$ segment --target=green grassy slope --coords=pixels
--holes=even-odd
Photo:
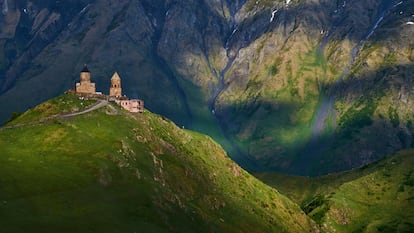
[[[414,34],[413,27],[407,27],[406,22],[412,20],[411,15],[403,12],[411,12],[414,8],[413,1],[405,1],[385,13],[382,21],[380,11],[391,1],[352,1],[343,6],[335,1],[293,1],[286,11],[274,1],[261,1],[249,0],[240,12],[247,12],[243,23],[251,22],[257,32],[271,17],[270,13],[277,9],[274,20],[270,24],[270,28],[259,35],[247,32],[243,34],[244,25],[237,28],[243,39],[258,36],[241,48],[235,60],[225,76],[227,87],[217,99],[216,114],[220,116],[225,129],[235,143],[247,154],[268,170],[314,176],[353,169],[373,162],[401,150],[413,147],[413,113],[412,108],[413,94],[408,90],[412,87],[413,59],[413,45],[410,39]],[[251,21],[247,18],[253,14]]]
[[[309,232],[315,230],[315,226],[296,204],[247,173],[230,160],[220,146],[206,136],[179,128],[169,120],[146,111],[142,114],[132,114],[119,109],[118,115],[109,106],[80,116],[68,118],[56,118],[41,122],[39,118],[46,117],[50,114],[38,114],[38,110],[47,106],[51,115],[67,109],[66,102],[73,101],[73,106],[85,106],[92,103],[78,100],[69,95],[65,95],[41,105],[16,119],[20,123],[36,122],[36,123],[0,129],[0,218],[1,232],[271,232]]]
[[[116,71],[121,75],[124,94],[131,97],[144,99],[148,108],[171,119],[178,125],[208,134],[221,144],[233,158],[246,168],[251,168],[314,176],[352,169],[378,160],[403,149],[414,148],[414,112],[412,105],[414,98],[412,76],[414,69],[413,27],[407,23],[413,20],[414,1],[392,2],[388,0],[349,1],[345,4],[335,1],[292,0],[288,5],[285,1],[255,0],[234,1],[220,0],[200,0],[178,1],[172,5],[166,0],[115,1],[109,0],[77,0],[78,4],[59,1],[21,0],[18,6],[11,3],[8,15],[0,16],[0,75],[0,122],[5,121],[15,111],[23,111],[74,86],[79,79],[78,72],[86,62],[92,73],[92,81],[96,83],[97,90],[108,93],[111,75]],[[23,7],[36,9],[27,14],[22,13]],[[251,160],[255,162],[247,165],[242,162]]]
[[[391,157],[365,167],[344,173],[315,178],[298,177],[276,174],[258,174],[257,176],[289,197],[301,204],[303,210],[311,217],[322,226],[323,231],[329,232],[414,232],[414,213],[412,209],[414,197],[414,176],[413,172],[414,158],[414,150],[400,152]]]

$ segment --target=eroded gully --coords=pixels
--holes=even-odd
[[[231,147],[231,151],[228,152],[230,156],[237,164],[250,172],[260,170],[259,165],[244,152],[232,139],[226,130],[221,119],[226,113],[217,114],[216,109],[217,101],[220,95],[226,90],[227,86],[225,82],[225,77],[228,71],[232,66],[234,62],[238,55],[240,48],[236,48],[234,52],[231,49],[230,41],[232,40],[234,34],[237,30],[237,26],[234,17],[238,10],[232,10],[231,13],[230,26],[230,30],[231,34],[227,37],[225,41],[224,46],[226,50],[227,62],[223,69],[216,71],[210,66],[210,69],[215,76],[216,80],[216,84],[214,84],[212,79],[211,86],[212,91],[211,96],[209,103],[209,108],[211,115],[216,122],[220,129],[221,133],[226,141]],[[207,61],[208,59],[208,55],[206,55]]]
[[[352,49],[350,59],[347,65],[340,75],[335,81],[331,90],[326,93],[324,93],[321,101],[320,106],[315,116],[312,132],[312,136],[313,140],[317,140],[317,137],[321,135],[326,127],[328,123],[329,117],[332,117],[332,122],[333,126],[335,125],[334,118],[334,96],[335,90],[340,83],[349,73],[352,66],[353,66],[354,62],[360,51],[360,49],[363,45],[371,36],[373,34],[388,12],[393,8],[394,4],[385,0],[381,12],[375,21],[371,26],[368,32],[358,42]],[[324,49],[329,40],[329,35],[323,39],[318,50],[321,56],[323,56]],[[339,25],[333,25],[332,29],[336,28]]]
[[[372,35],[386,16],[393,8],[397,6],[393,1],[383,0],[383,4],[379,14],[376,19],[369,28],[369,29],[365,34],[352,49],[349,61],[345,68],[335,81],[334,80],[333,87],[325,93],[322,93],[319,107],[315,115],[312,129],[312,133],[309,147],[307,151],[310,151],[310,155],[320,152],[323,150],[320,140],[322,136],[326,136],[329,140],[333,140],[332,135],[324,135],[324,131],[330,124],[334,129],[336,124],[334,105],[335,100],[333,95],[341,82],[349,73],[351,68],[354,64],[355,60],[359,53],[362,46]],[[324,37],[318,49],[319,55],[323,56],[325,47],[328,43],[333,30],[334,30],[344,21],[341,19],[335,21],[331,27],[329,34]],[[312,156],[307,156],[305,163],[310,160]],[[341,8],[336,10],[340,12]]]

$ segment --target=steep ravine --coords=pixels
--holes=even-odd
[[[260,169],[258,164],[253,160],[244,152],[242,151],[232,139],[228,132],[226,131],[221,118],[216,112],[216,106],[218,98],[227,87],[225,80],[226,74],[233,64],[238,54],[240,48],[236,49],[236,51],[231,51],[230,43],[234,39],[232,38],[234,34],[238,29],[238,26],[235,22],[235,16],[240,8],[244,5],[239,3],[240,4],[230,8],[230,20],[228,26],[230,29],[231,34],[226,38],[224,45],[226,52],[227,61],[225,66],[217,73],[214,69],[210,68],[215,77],[217,81],[217,84],[212,83],[212,92],[211,97],[209,103],[209,108],[212,117],[215,121],[219,127],[222,134],[225,139],[231,147],[232,151],[229,151],[231,158],[238,164],[245,169],[251,171],[255,171]]]

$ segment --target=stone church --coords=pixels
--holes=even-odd
[[[144,110],[144,101],[137,99],[129,99],[125,96],[122,95],[121,79],[118,73],[116,71],[111,78],[111,83],[109,93],[109,97],[104,97],[114,102],[125,109],[130,112],[138,112],[142,113]],[[101,96],[98,98],[102,98],[102,93],[96,92],[95,83],[91,83],[91,73],[85,64],[80,73],[80,83],[76,83],[76,93],[83,94],[90,96]]]
[[[86,65],[84,65],[84,66],[80,73],[80,83],[76,83],[76,93],[89,94],[94,94],[96,93],[96,89],[95,85],[96,84],[91,82],[91,74]]]

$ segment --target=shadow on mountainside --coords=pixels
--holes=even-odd
[[[332,93],[337,103],[341,102],[350,108],[344,109],[336,109],[336,127],[332,133],[321,135],[315,140],[310,140],[304,148],[302,154],[297,162],[302,171],[306,171],[301,175],[320,175],[332,172],[347,170],[370,163],[405,148],[414,147],[414,130],[412,123],[414,113],[411,109],[414,99],[414,82],[411,78],[414,66],[410,64],[385,67],[375,71],[371,71],[359,77],[351,74],[348,78],[332,85],[327,84],[327,89]]]
[[[402,9],[412,9],[413,3],[406,1],[388,13],[383,22],[379,22],[378,28],[374,27],[383,12],[384,7],[381,2],[355,1],[347,2],[345,7],[341,1],[324,1],[320,3],[308,2],[286,7],[284,3],[279,4],[273,19],[271,6],[259,7],[240,22],[236,22],[237,15],[233,15],[233,19],[226,18],[213,10],[207,2],[201,0],[183,3],[158,0],[160,1],[130,1],[127,6],[117,10],[115,4],[111,8],[113,14],[97,14],[102,11],[96,9],[97,0],[84,11],[87,1],[83,1],[65,20],[50,24],[50,33],[26,35],[34,21],[21,21],[16,38],[7,39],[8,46],[21,39],[19,32],[29,37],[19,42],[22,47],[10,49],[18,51],[10,60],[8,66],[0,72],[0,77],[11,85],[5,85],[0,102],[1,111],[0,115],[4,120],[13,111],[21,111],[66,90],[77,77],[72,75],[66,79],[62,74],[70,74],[85,62],[91,62],[92,67],[96,67],[98,84],[105,79],[105,74],[121,67],[121,73],[125,73],[125,87],[129,87],[128,94],[143,97],[150,109],[169,117],[182,126],[187,115],[195,114],[189,110],[188,102],[193,92],[202,92],[200,86],[192,85],[184,87],[178,72],[170,63],[175,61],[174,57],[166,56],[159,47],[163,45],[171,55],[180,52],[175,44],[167,43],[169,39],[174,39],[197,56],[203,56],[197,48],[208,54],[211,35],[218,37],[230,56],[235,56],[240,49],[250,45],[259,38],[270,32],[276,32],[288,37],[295,31],[302,31],[316,41],[349,39],[356,43],[371,33],[373,28],[379,30],[392,19],[399,19],[400,24],[408,16],[395,13]],[[246,109],[241,106],[224,106],[221,113],[217,112],[222,120],[221,124],[235,142],[236,146],[246,153],[264,157],[261,163],[270,168],[298,172],[290,169],[296,163],[303,164],[302,160],[294,161],[307,142],[307,132],[297,129],[295,122],[290,116],[301,109],[299,105],[287,102],[277,104],[259,99],[254,103],[245,103]],[[350,93],[356,97],[363,94],[376,79],[376,73],[380,72],[392,72],[386,69],[375,73],[371,77],[346,80],[334,88],[326,84],[328,89],[339,89],[337,99],[347,99]],[[178,7],[177,14],[185,23],[192,31],[186,34],[179,24],[175,25],[172,19],[173,7]],[[400,35],[393,32],[381,33],[375,32],[369,37],[372,41],[380,38],[382,42]],[[293,130],[301,139],[299,144],[290,138],[279,138],[275,133],[282,134]],[[101,34],[94,33],[97,29],[107,31]],[[232,14],[236,14],[238,6],[234,5]],[[289,156],[291,163],[284,160],[283,156]],[[14,86],[18,76],[21,82]],[[165,34],[170,32],[173,36],[169,37]],[[275,136],[279,144],[274,144]],[[42,51],[47,54],[41,58]],[[47,87],[40,85],[47,82]]]
[[[22,73],[30,68],[34,58],[40,54],[46,47],[55,42],[57,38],[61,35],[63,31],[67,29],[74,18],[81,14],[83,9],[94,0],[76,0],[71,2],[46,0],[46,1],[35,0],[30,2],[26,1],[11,1],[9,6],[11,12],[0,15],[0,45],[4,48],[0,48],[3,58],[2,64],[0,67],[0,94],[4,93],[15,85],[16,80],[20,77]],[[12,23],[16,25],[14,33],[7,35],[1,35],[2,29],[10,26],[1,22],[3,21],[9,23],[7,18],[11,17],[7,14],[17,14]]]
[[[323,132],[315,138],[312,137],[312,120],[304,124],[295,123],[295,115],[302,110],[301,105],[294,103],[269,102],[258,98],[246,103],[235,105],[227,105],[216,111],[224,129],[231,138],[247,156],[255,160],[261,169],[303,175],[319,175],[356,168],[375,161],[402,149],[414,147],[414,112],[411,107],[414,100],[414,82],[411,78],[414,70],[414,66],[410,64],[385,67],[375,71],[371,71],[359,77],[352,76],[335,84],[325,84],[326,91],[334,93],[334,97],[337,104],[336,126]],[[343,103],[348,107],[341,109],[339,103]]]

